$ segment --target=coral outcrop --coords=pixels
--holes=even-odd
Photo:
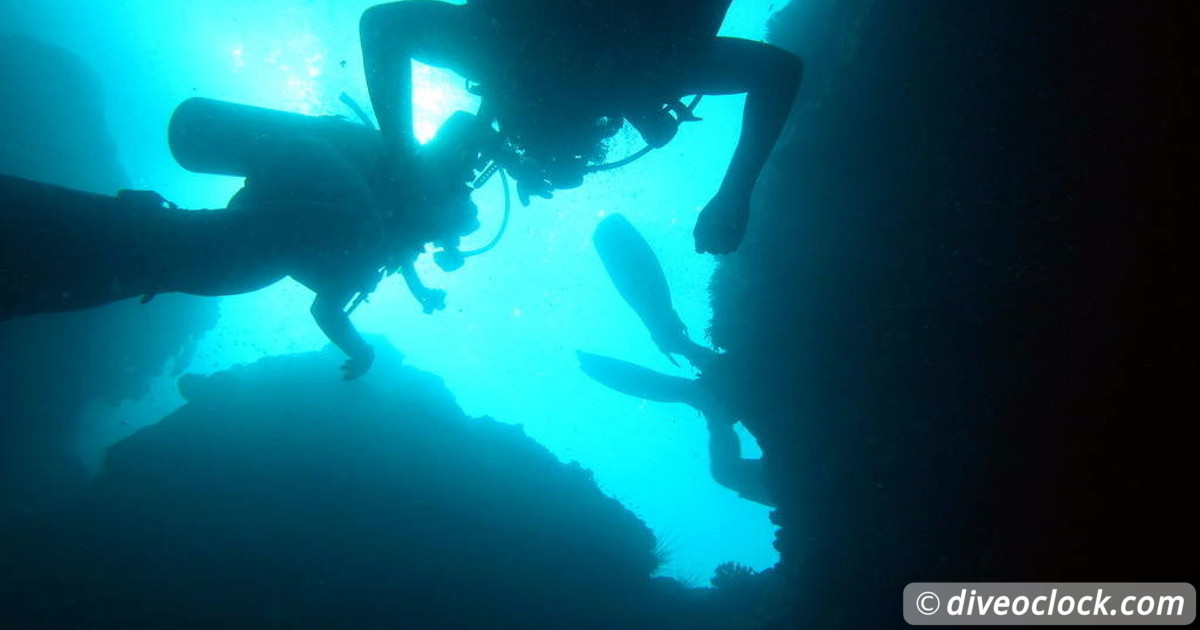
[[[51,527],[28,532],[9,556],[20,569],[7,579],[5,608],[17,615],[5,625],[27,627],[349,627],[546,628],[670,627],[681,616],[697,617],[685,594],[650,576],[656,567],[654,536],[638,518],[599,490],[586,470],[560,461],[516,426],[465,416],[438,378],[403,365],[393,351],[382,354],[370,377],[349,384],[336,379],[337,352],[269,358],[207,377],[189,375],[179,380],[186,406],[111,447],[102,472],[77,509]]]
[[[1184,107],[1183,7],[1169,4],[1072,7],[1034,1],[970,3],[827,0],[791,3],[775,21],[772,39],[806,58],[805,86],[795,116],[762,184],[746,243],[723,264],[714,283],[714,340],[743,359],[757,411],[746,422],[759,437],[778,502],[780,572],[792,582],[793,625],[826,628],[902,627],[900,594],[908,582],[948,580],[1186,580],[1189,534],[1182,511],[1189,456],[1177,435],[1195,372],[1195,326],[1184,317],[1195,291],[1184,270],[1186,234],[1176,219],[1191,197],[1184,194]]]

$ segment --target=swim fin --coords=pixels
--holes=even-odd
[[[580,351],[575,351],[582,370],[591,378],[611,389],[635,397],[656,402],[681,403],[698,406],[698,384],[694,380],[666,375],[632,363],[612,358]]]
[[[601,221],[594,232],[593,241],[608,274],[620,294],[639,316],[660,350],[670,358],[672,354],[681,354],[694,364],[703,363],[712,355],[712,351],[692,341],[687,334],[686,327],[673,307],[671,296],[661,264],[647,242],[623,215],[613,214]]]

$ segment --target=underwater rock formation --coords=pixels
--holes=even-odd
[[[1184,317],[1195,290],[1183,272],[1185,234],[1176,221],[1184,200],[1184,113],[1183,6],[1167,3],[1077,7],[1039,2],[888,2],[828,0],[792,3],[776,20],[772,40],[806,58],[806,77],[798,109],[763,181],[746,241],[714,278],[714,342],[743,358],[759,411],[745,421],[759,438],[778,503],[780,571],[792,581],[794,624],[823,628],[904,627],[899,596],[908,582],[948,580],[1188,580],[1191,537],[1182,514],[1189,456],[1177,434],[1188,381],[1195,375],[1195,326]]]
[[[0,54],[7,62],[0,67],[0,86],[4,86],[5,97],[0,104],[0,126],[3,130],[4,142],[0,143],[0,172],[7,174],[99,193],[111,194],[119,187],[126,185],[127,177],[117,158],[117,150],[105,119],[103,89],[97,76],[80,58],[67,50],[18,35],[0,35]]]
[[[0,626],[6,627],[529,628],[730,629],[756,627],[777,613],[778,587],[774,574],[727,565],[718,570],[713,589],[689,589],[672,580],[650,577],[659,561],[655,537],[637,517],[598,489],[587,470],[560,461],[515,426],[465,415],[437,377],[406,366],[394,350],[379,342],[381,351],[371,375],[349,384],[329,376],[341,358],[336,351],[270,358],[206,377],[187,375],[178,382],[187,405],[110,448],[103,470],[76,509],[35,527],[9,532],[0,544]]]
[[[656,539],[639,519],[599,491],[586,470],[562,463],[515,426],[465,416],[437,377],[403,366],[393,350],[382,353],[370,377],[348,384],[330,376],[339,359],[333,352],[271,358],[207,377],[188,375],[179,380],[187,405],[110,448],[103,470],[80,508],[46,538],[21,546],[35,579],[22,587],[43,595],[40,603],[25,607],[17,623],[23,627],[71,625],[88,619],[87,627],[576,627],[618,627],[648,615]]]
[[[166,296],[146,305],[129,302],[78,313],[0,321],[0,466],[0,528],[8,519],[36,515],[66,501],[85,484],[85,472],[75,456],[76,417],[87,402],[97,400],[115,402],[144,395],[151,378],[159,374],[217,320],[216,302],[179,296]],[[128,184],[118,160],[115,145],[106,127],[100,83],[87,66],[68,51],[18,36],[0,34],[0,91],[0,172],[108,194]]]

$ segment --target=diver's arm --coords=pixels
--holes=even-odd
[[[748,215],[750,197],[759,176],[783,128],[799,88],[804,68],[800,58],[775,46],[747,40],[720,37],[716,39],[710,56],[693,78],[689,91],[706,94],[747,93],[740,137],[731,162],[717,194],[701,215],[696,228],[697,250],[723,254],[734,250],[740,242]]]
[[[414,31],[419,23],[413,19],[419,10],[408,2],[398,2],[369,7],[360,18],[360,36],[365,74],[370,100],[389,155],[410,156],[416,147],[413,132],[411,59],[415,36]],[[393,159],[393,163],[405,160]]]
[[[338,346],[350,358],[342,366],[345,380],[352,380],[364,374],[370,367],[374,358],[374,350],[361,336],[353,325],[344,309],[352,296],[351,292],[326,292],[317,294],[310,310],[317,324],[331,342]]]
[[[700,77],[697,87],[706,93],[747,93],[740,138],[719,193],[749,196],[782,130],[797,94],[802,76],[803,64],[799,57],[772,45],[746,40],[720,37],[716,40],[711,59]]]
[[[413,125],[411,61],[417,59],[441,65],[450,65],[444,49],[450,48],[446,41],[463,37],[463,8],[434,0],[407,0],[369,7],[360,18],[360,35],[366,79],[372,105],[386,144],[387,157],[392,165],[410,164],[416,148]]]

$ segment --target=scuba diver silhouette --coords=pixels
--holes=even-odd
[[[798,57],[766,43],[716,36],[731,0],[677,0],[590,2],[582,0],[470,0],[463,6],[432,0],[408,0],[369,7],[359,22],[368,91],[386,143],[386,156],[398,189],[413,189],[423,169],[410,166],[417,158],[413,127],[411,60],[452,69],[474,83],[473,90],[482,97],[479,118],[489,128],[495,121],[506,142],[516,147],[519,159],[502,165],[518,180],[518,191],[525,204],[530,196],[548,197],[554,189],[577,187],[603,157],[602,143],[628,120],[646,140],[648,148],[666,145],[682,121],[697,120],[679,99],[688,95],[747,93],[740,140],[718,191],[700,214],[694,232],[697,252],[728,253],[736,249],[745,233],[752,191],[786,119],[799,87],[803,67]]]
[[[467,202],[430,211],[378,195],[375,181],[382,144],[377,130],[332,117],[313,117],[197,98],[182,103],[172,118],[169,133],[172,151],[181,165],[193,171],[243,176],[246,183],[223,210],[182,210],[150,191],[121,191],[115,196],[97,195],[8,176],[0,176],[0,320],[15,316],[84,309],[140,295],[145,302],[158,293],[179,292],[212,297],[257,291],[289,275],[316,294],[310,310],[321,331],[350,358],[341,366],[346,380],[360,376],[370,368],[375,354],[350,322],[349,314],[387,275],[399,271],[427,314],[444,307],[444,292],[425,287],[412,266],[428,242],[441,243],[448,259],[461,261],[457,240],[477,228],[474,205]],[[426,150],[454,154],[463,145],[461,120],[451,119]],[[442,156],[441,163],[451,168],[455,160]]]
[[[597,228],[593,239],[607,272],[621,295],[640,317],[660,350],[670,358],[677,353],[702,372],[697,379],[687,379],[663,374],[635,364],[577,350],[581,368],[589,377],[621,393],[656,402],[684,403],[699,411],[705,419],[709,437],[710,470],[714,480],[744,498],[768,506],[774,505],[765,485],[762,460],[741,458],[741,445],[733,426],[741,419],[736,408],[737,369],[727,354],[716,352],[692,341],[674,308],[662,268],[648,243],[624,217],[618,214],[606,217]]]

